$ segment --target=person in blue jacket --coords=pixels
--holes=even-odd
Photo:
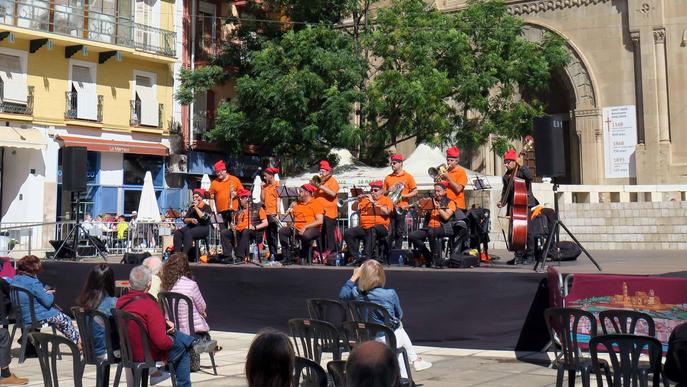
[[[110,319],[112,329],[115,330],[114,322],[112,319],[112,309],[116,306],[117,299],[114,295],[115,284],[114,277],[114,273],[111,267],[104,262],[93,267],[76,301],[77,305],[85,309],[97,310],[102,313]],[[107,355],[106,350],[105,323],[98,318],[94,318],[92,324],[95,351],[98,358],[106,359]],[[112,345],[118,348],[118,341],[116,337],[112,337]]]
[[[399,298],[395,290],[385,288],[385,275],[383,267],[378,261],[370,259],[363,263],[360,267],[355,269],[352,276],[342,287],[339,294],[340,300],[356,300],[372,302],[383,306],[389,313],[392,318],[391,324],[396,337],[397,346],[405,348],[408,355],[408,360],[412,363],[415,370],[420,371],[430,368],[432,364],[418,356],[413,347],[412,343],[401,322],[403,314]],[[372,314],[371,319],[373,323],[384,324],[383,317]],[[403,366],[403,360],[399,359],[401,366],[401,376],[405,378],[407,374]]]
[[[36,277],[42,270],[42,264],[38,257],[31,255],[26,255],[17,262],[17,273],[11,283],[11,285],[23,288],[29,291],[34,297],[34,304],[35,316],[40,324],[49,324],[65,335],[70,340],[80,347],[80,338],[78,330],[75,329],[71,319],[54,304],[54,296],[55,290],[46,290],[45,285]],[[31,320],[30,307],[28,298],[24,293],[20,293],[21,311],[21,317],[25,324],[29,324]]]

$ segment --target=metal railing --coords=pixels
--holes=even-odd
[[[66,103],[65,118],[70,120],[83,119],[78,116],[79,107],[78,104],[78,94],[79,93],[75,92],[65,91]],[[103,119],[102,115],[103,113],[103,102],[104,98],[103,95],[97,95],[97,113],[95,122],[101,123]]]
[[[19,104],[15,103],[7,102],[3,100],[0,101],[0,113],[18,114],[27,115],[33,115],[34,93],[34,86],[28,86],[27,100],[27,104]],[[4,84],[0,82],[0,96],[4,96]]]
[[[59,4],[52,4],[46,1],[36,1],[32,3],[14,0],[0,0],[0,23],[34,30],[50,32],[62,35],[82,38],[88,40],[125,46],[146,52],[175,57],[176,36],[175,32],[133,22],[133,16],[114,15],[98,12],[93,9],[86,10],[82,7]]]
[[[130,100],[130,113],[131,111],[130,124],[132,126],[151,126],[142,123],[141,118],[141,100]],[[164,120],[164,104],[158,104],[158,121],[157,128],[163,128]]]

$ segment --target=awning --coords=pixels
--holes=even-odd
[[[31,128],[26,129],[13,127],[0,127],[0,146],[4,147],[8,147],[29,149],[42,150],[46,149],[47,143],[43,134],[39,129]]]
[[[103,152],[141,154],[160,156],[168,156],[169,152],[167,147],[160,143],[137,141],[128,141],[104,139],[59,135],[57,139],[62,141],[65,147],[75,146],[84,147],[91,151]]]

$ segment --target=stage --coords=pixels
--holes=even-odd
[[[390,267],[386,269],[387,287],[397,289],[404,312],[403,324],[416,344],[461,348],[530,351],[540,350],[548,341],[542,315],[548,305],[547,274],[533,272],[530,266],[506,267],[504,258],[493,266],[470,269],[427,269],[404,267]],[[308,317],[306,299],[311,298],[337,298],[341,286],[351,276],[352,268],[315,266],[307,267],[295,266],[272,268],[263,268],[251,265],[228,266],[209,264],[191,266],[208,306],[208,321],[212,329],[224,331],[253,333],[265,327],[272,327],[286,331],[289,318]],[[604,273],[653,274],[672,276],[684,276],[685,272],[671,273],[684,267],[678,253],[668,255],[665,259],[648,261],[641,255],[612,252],[592,252],[604,269]],[[72,306],[94,262],[45,261],[44,270],[40,277],[43,282],[57,287],[56,302],[66,310]],[[563,273],[592,272],[593,266],[583,254],[576,261],[553,265]],[[126,279],[132,266],[112,263],[117,279]],[[656,270],[646,271],[648,263]]]

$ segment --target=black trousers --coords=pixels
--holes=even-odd
[[[188,225],[175,231],[173,235],[174,252],[182,252],[188,254],[192,248],[194,239],[200,239],[209,236],[209,226],[205,225]]]
[[[347,229],[344,234],[344,239],[348,247],[349,252],[355,260],[360,258],[359,244],[362,240],[364,243],[364,256],[368,258],[373,258],[374,249],[378,241],[388,236],[388,231],[383,225],[376,225],[370,228],[365,229],[360,226]]]
[[[222,256],[226,258],[232,258],[232,254],[235,248],[236,241],[234,239],[233,233],[231,229],[223,229],[220,234],[220,240],[222,248]]]
[[[255,240],[262,231],[258,231],[246,229],[242,231],[237,231],[237,236],[238,242],[236,246],[235,252],[236,258],[243,259],[249,256],[250,252],[250,245],[251,241]]]
[[[405,225],[406,211],[401,211],[393,210],[390,219],[391,220],[389,242],[393,249],[402,249],[403,238],[405,231]]]
[[[339,250],[337,247],[335,235],[336,230],[337,226],[337,219],[324,216],[322,227],[322,241],[323,251],[335,252]]]
[[[222,216],[223,223],[221,224],[221,228],[222,230],[227,229],[229,224],[233,218],[234,212],[233,210],[226,210],[218,213]]]
[[[437,228],[425,228],[414,231],[409,234],[409,241],[415,249],[421,252],[426,258],[430,258],[435,265],[441,263],[441,246],[442,238],[446,235],[443,227]],[[424,242],[427,238],[431,249],[427,249]]]
[[[279,230],[280,243],[282,248],[283,262],[288,263],[294,262],[291,249],[293,248],[292,243],[292,237],[296,232],[294,228],[290,227],[284,227]],[[306,258],[312,242],[320,237],[321,233],[319,229],[315,228],[308,228],[303,235],[296,235],[295,239],[300,241],[301,248],[298,256],[302,259]]]
[[[279,227],[277,221],[277,215],[268,215],[268,225],[265,231],[266,233],[266,238],[270,253],[270,259],[274,260],[276,257],[278,249],[278,243]]]

